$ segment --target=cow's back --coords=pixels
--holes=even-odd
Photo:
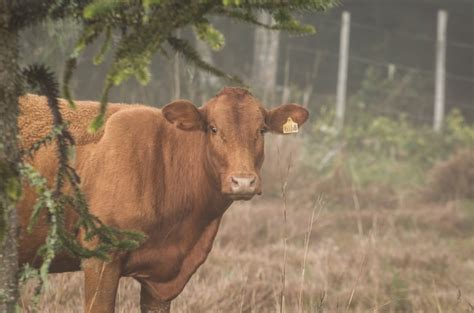
[[[21,139],[21,146],[26,148],[31,146],[35,142],[39,140],[51,132],[53,122],[51,112],[47,104],[47,98],[43,96],[28,94],[19,98],[20,115],[18,121]],[[92,134],[87,131],[87,129],[94,117],[98,115],[99,111],[99,103],[92,101],[76,101],[77,109],[70,108],[66,100],[59,98],[60,110],[65,121],[69,122],[69,130],[74,138],[76,145],[84,145],[99,141],[103,134],[103,129]],[[129,106],[117,104],[109,104],[106,113],[106,119],[118,111]]]

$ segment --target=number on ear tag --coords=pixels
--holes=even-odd
[[[288,117],[287,121],[283,126],[283,133],[285,134],[298,133],[298,125],[297,123],[293,121],[291,117]]]

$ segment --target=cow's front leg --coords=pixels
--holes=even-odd
[[[117,259],[109,262],[96,259],[89,259],[82,262],[84,274],[85,290],[85,303],[84,312],[89,313],[113,313],[115,308],[115,302],[117,290],[121,274],[120,262]]]
[[[142,281],[141,286],[140,301],[141,313],[170,313],[171,301],[164,301],[158,296],[153,287],[153,283],[143,282]]]

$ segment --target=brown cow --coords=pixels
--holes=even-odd
[[[282,134],[283,126],[290,118],[300,126],[308,118],[308,111],[299,105],[287,104],[267,111],[247,90],[239,88],[224,88],[221,92],[199,109],[187,100],[177,100],[165,106],[162,110],[139,105],[126,106],[110,105],[104,130],[93,135],[86,133],[87,125],[96,112],[98,103],[78,102],[77,110],[69,110],[62,100],[62,111],[77,142],[75,167],[82,178],[82,187],[87,197],[91,212],[101,219],[105,224],[123,229],[131,229],[143,232],[148,238],[137,250],[116,255],[107,263],[94,259],[83,261],[82,266],[85,276],[85,312],[113,312],[119,279],[123,276],[134,277],[141,285],[141,312],[169,312],[171,302],[182,290],[191,276],[205,260],[211,249],[222,215],[234,200],[248,200],[261,192],[260,170],[264,157],[264,134],[267,130]],[[27,146],[48,132],[51,124],[45,98],[32,95],[20,97],[21,116],[19,121],[23,145]],[[21,224],[20,245],[20,263],[34,263],[36,251],[43,242],[47,231],[44,221],[40,222],[32,234],[28,234],[25,230],[35,199],[35,194],[26,186],[25,197],[18,206]],[[41,148],[35,157],[34,166],[51,181],[57,166],[53,147]],[[80,261],[61,254],[53,263],[51,272],[80,271]],[[74,215],[68,214],[66,224],[74,223]]]

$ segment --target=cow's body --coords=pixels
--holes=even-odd
[[[147,236],[146,240],[137,250],[115,256],[113,261],[106,263],[94,259],[83,262],[86,288],[86,311],[97,312],[112,312],[118,280],[122,276],[131,276],[142,284],[141,302],[143,310],[169,311],[169,302],[180,293],[191,276],[204,261],[211,249],[222,215],[232,202],[232,191],[228,192],[224,188],[240,191],[239,197],[247,197],[249,186],[254,184],[256,177],[250,183],[247,178],[231,175],[231,187],[225,187],[220,176],[224,175],[209,158],[209,132],[194,129],[187,118],[175,117],[170,109],[166,111],[138,105],[128,106],[110,105],[104,130],[92,136],[86,132],[87,125],[97,112],[97,103],[78,103],[78,110],[72,111],[63,103],[63,115],[71,124],[71,131],[77,143],[75,167],[82,179],[82,188],[87,198],[91,212],[107,225],[119,228],[141,231]],[[27,147],[47,133],[50,127],[45,98],[29,95],[20,98],[21,117],[19,121],[23,146]],[[44,241],[47,229],[43,219],[31,235],[25,231],[36,195],[27,187],[25,196],[19,205],[21,227],[20,244],[20,263],[35,263],[36,251]],[[39,149],[33,163],[38,170],[52,182],[57,168],[54,146]],[[80,262],[65,255],[56,257],[51,272],[75,271],[80,269]],[[242,165],[246,173],[254,171],[253,166],[260,167],[263,160],[263,150],[260,159],[250,166]],[[72,225],[76,218],[69,212],[66,223]],[[239,89],[226,89],[228,93],[247,94]],[[243,152],[233,158],[237,161],[248,158]],[[188,103],[180,103],[178,109],[188,108]],[[231,137],[222,137],[220,145]]]

